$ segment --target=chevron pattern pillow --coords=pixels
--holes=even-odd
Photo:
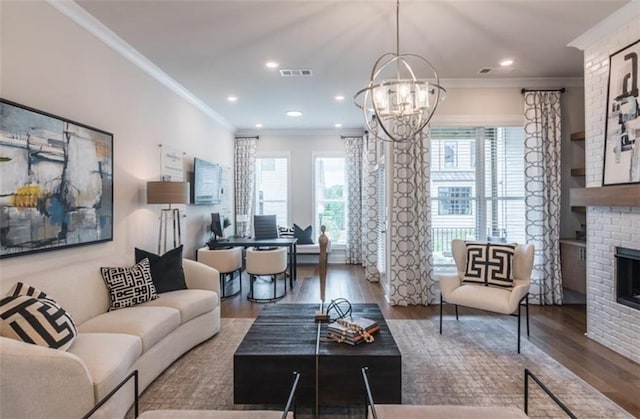
[[[110,294],[111,304],[110,311],[128,307],[159,298],[152,280],[149,259],[145,258],[138,263],[131,267],[101,267],[101,273]]]
[[[487,286],[508,287],[513,287],[513,260],[516,244],[475,243],[466,243],[467,258],[464,278],[463,283],[479,284]]]
[[[35,288],[19,282],[6,296],[0,300],[0,335],[25,342],[55,349],[66,350],[70,347],[78,332],[73,317],[45,293]]]

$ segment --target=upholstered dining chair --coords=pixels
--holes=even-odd
[[[526,309],[527,337],[529,335],[529,313],[528,300],[534,256],[534,246],[530,244],[506,245],[508,244],[466,242],[455,238],[452,242],[452,253],[457,269],[457,274],[449,275],[441,275],[439,279],[441,292],[440,303],[440,334],[442,334],[442,323],[443,303],[455,304],[456,320],[458,320],[458,306],[463,306],[498,313],[510,315],[517,315],[518,319],[517,349],[520,354],[521,310],[523,304]]]
[[[198,261],[219,270],[221,298],[224,299],[238,295],[242,292],[243,247],[234,247],[214,249],[204,247],[197,250],[197,259]],[[226,294],[227,284],[234,280],[236,272],[239,285],[239,289],[231,294]]]
[[[246,271],[249,275],[250,281],[250,289],[247,299],[253,302],[272,302],[282,298],[286,295],[286,273],[288,266],[287,247],[276,247],[268,250],[261,250],[257,248],[250,248],[246,250]],[[254,286],[257,276],[270,276],[273,283],[273,298],[259,298],[254,295]],[[282,294],[277,294],[277,285],[279,276],[283,277],[283,290]]]

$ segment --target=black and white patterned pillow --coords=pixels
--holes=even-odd
[[[516,244],[476,243],[466,243],[467,259],[463,283],[480,284],[487,286],[509,287],[513,287],[513,260]]]
[[[25,342],[55,349],[66,350],[70,347],[78,332],[74,321],[71,315],[45,293],[35,288],[19,282],[14,287],[6,296],[0,300],[0,335]]]
[[[283,226],[278,226],[279,237],[284,238],[294,238],[294,230],[293,226],[289,227]]]
[[[152,280],[150,269],[149,259],[146,258],[131,267],[101,267],[101,273],[110,294],[111,304],[110,311],[128,307],[159,298]]]

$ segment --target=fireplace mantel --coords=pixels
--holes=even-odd
[[[616,185],[600,187],[578,188],[574,188],[570,189],[570,204],[572,207],[581,206],[615,206],[640,207],[640,184],[632,184],[628,185]]]

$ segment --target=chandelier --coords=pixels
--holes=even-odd
[[[354,95],[354,102],[358,108],[362,109],[366,125],[370,131],[381,141],[402,142],[412,139],[424,129],[431,119],[438,105],[446,96],[446,90],[439,83],[439,78],[435,69],[429,61],[417,54],[400,54],[399,35],[399,0],[396,2],[396,53],[386,53],[379,57],[372,68],[369,84]],[[428,72],[428,78],[417,78],[414,69]],[[370,120],[376,118],[378,127],[383,131],[373,129]]]

